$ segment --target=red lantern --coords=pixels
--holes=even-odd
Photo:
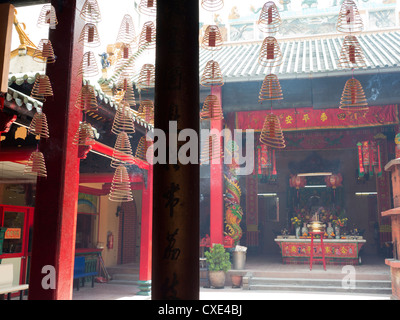
[[[327,176],[325,179],[325,180],[327,187],[329,187],[333,189],[335,189],[338,187],[342,186],[343,179],[341,175],[342,174],[334,174],[330,176]]]
[[[296,188],[298,191],[300,188],[304,188],[307,182],[306,178],[296,175],[291,175],[290,182],[290,187]]]

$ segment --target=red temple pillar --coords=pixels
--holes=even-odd
[[[137,295],[143,295],[147,296],[151,295],[151,276],[152,268],[151,270],[152,258],[152,232],[153,198],[153,167],[154,166],[150,165],[148,170],[147,179],[147,186],[143,189],[142,198],[142,207],[141,230],[140,259],[139,285],[140,291]]]
[[[223,194],[224,190],[223,175],[223,157],[218,163],[213,163],[210,158],[210,236],[211,244],[224,244],[224,217]],[[222,133],[223,125],[223,120],[210,120],[210,131],[217,130]],[[221,92],[221,87],[212,87],[211,94],[216,96],[222,105]],[[220,147],[223,146],[223,140],[221,134],[219,139]]]
[[[50,133],[50,138],[46,140],[41,140],[39,150],[44,154],[47,168],[47,178],[38,178],[32,245],[32,254],[30,276],[29,300],[72,300],[76,227],[79,178],[79,168],[78,149],[72,142],[82,116],[81,112],[74,106],[82,84],[82,78],[77,76],[79,67],[83,54],[83,46],[77,42],[85,21],[78,17],[78,9],[82,8],[84,0],[52,0],[51,2],[57,13],[58,24],[55,29],[50,29],[49,38],[52,43],[57,59],[56,63],[47,66],[47,73],[52,85],[54,96],[48,98],[44,105],[43,110],[47,117]]]

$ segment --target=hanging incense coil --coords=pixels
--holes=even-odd
[[[75,145],[82,146],[86,146],[91,145],[95,143],[95,137],[93,128],[90,123],[85,122],[81,122],[72,142]]]
[[[51,64],[49,63],[54,63],[56,62],[56,58],[51,41],[47,39],[42,39],[39,44],[37,48],[35,50],[33,54],[33,59],[38,62],[46,63]]]
[[[142,89],[147,89],[151,88],[155,86],[155,66],[152,64],[144,64],[142,68],[139,75],[138,81],[136,84],[137,88]]]
[[[202,8],[208,11],[210,11],[212,12],[221,10],[224,6],[224,1],[222,0],[202,0],[201,4]]]
[[[46,115],[42,112],[36,112],[34,116],[28,129],[28,132],[34,135],[39,136],[39,140],[41,138],[49,138],[49,132],[47,119]]]
[[[266,118],[264,124],[260,137],[260,142],[263,144],[268,146],[272,148],[283,149],[286,147],[284,136],[282,131],[279,119],[276,115],[272,114],[268,114]]]
[[[259,29],[263,32],[272,34],[278,32],[282,23],[278,8],[277,7],[273,1],[267,1],[269,2],[265,3],[260,14],[259,18],[257,22]]]
[[[132,17],[129,14],[125,14],[121,22],[120,28],[117,36],[116,43],[121,43],[129,45],[135,45],[137,39],[136,36],[136,32]]]
[[[41,101],[45,101],[46,97],[53,96],[53,92],[50,80],[48,76],[46,75],[38,75],[36,78],[34,85],[31,92],[31,97]]]
[[[149,162],[148,161],[147,156],[148,150],[150,147],[151,149],[153,145],[153,141],[150,141],[146,139],[146,136],[144,136],[140,138],[135,154],[135,157],[143,161]],[[151,157],[151,152],[150,155]]]
[[[341,53],[339,60],[338,66],[342,68],[349,68],[353,69],[358,68],[365,68],[366,64],[364,54],[360,44],[358,41],[356,36],[350,35],[345,37]]]
[[[85,46],[93,48],[93,47],[97,47],[101,44],[99,35],[98,30],[95,24],[91,23],[87,23],[83,28],[80,35],[79,40],[79,42],[84,44]]]
[[[156,44],[156,29],[154,23],[150,21],[148,21],[143,25],[141,33],[139,39],[139,48],[140,48],[144,47],[147,51],[147,49],[154,49]]]
[[[222,73],[219,66],[218,62],[217,62],[213,60],[209,60],[206,65],[200,81],[201,85],[206,87],[219,86],[223,86],[224,84]]]
[[[115,64],[115,70],[116,70],[122,74],[127,75],[132,78],[135,74],[135,59],[132,59],[132,50],[130,45],[128,44],[122,44],[120,48],[121,52],[121,54]]]
[[[150,124],[154,124],[154,104],[152,100],[144,100],[142,101],[141,102],[138,111],[140,117],[146,122]]]
[[[98,107],[98,105],[95,91],[93,87],[94,86],[88,85],[90,84],[86,84],[84,85],[83,85],[78,96],[77,100],[75,104],[75,107],[82,111],[86,112],[93,111],[97,111]]]
[[[210,51],[214,51],[222,49],[223,40],[220,31],[219,27],[216,25],[209,25],[206,29],[201,45],[202,48]]]
[[[262,85],[259,96],[259,101],[261,102],[265,100],[270,101],[278,100],[282,100],[283,99],[283,95],[281,87],[279,80],[277,76],[273,74],[268,74],[265,78]]]
[[[116,170],[113,179],[109,195],[109,200],[115,202],[128,202],[133,201],[133,195],[132,195],[130,179],[128,172],[125,166],[121,165],[116,168]]]
[[[350,0],[344,0],[341,7],[337,23],[337,31],[345,33],[355,33],[363,31],[364,27],[362,19],[357,7],[354,1]]]
[[[360,82],[357,79],[353,78],[347,81],[343,92],[340,104],[340,109],[348,111],[363,111],[368,110],[368,105],[363,88]]]
[[[94,53],[91,51],[87,51],[83,56],[80,67],[78,71],[78,75],[82,75],[85,77],[94,77],[98,75],[99,74],[99,70],[97,62]]]
[[[37,22],[37,26],[41,27],[44,26],[48,26],[52,29],[55,29],[58,22],[55,8],[50,4],[45,4],[42,8]]]
[[[99,23],[102,19],[100,9],[98,4],[96,0],[86,0],[83,6],[80,14],[81,18],[85,20],[88,23]]]
[[[26,174],[35,175],[33,176],[42,177],[47,177],[47,171],[46,167],[43,153],[36,151],[31,154],[31,155],[25,167],[24,172]]]
[[[123,95],[119,102],[124,102],[130,106],[136,106],[136,100],[134,91],[133,86],[133,84],[128,75],[123,74],[118,80],[116,86],[117,84],[117,90],[119,93],[123,93]]]
[[[122,132],[118,135],[116,143],[114,147],[113,155],[113,159],[111,163],[111,167],[116,168],[121,165],[126,164],[124,165],[130,164],[128,163],[132,161],[133,156],[131,144],[128,136],[126,132]]]
[[[219,135],[213,134],[211,134],[205,141],[203,147],[203,148],[200,159],[200,165],[207,164],[217,164],[221,163],[221,159],[223,158],[223,148],[220,139]]]
[[[200,113],[200,119],[203,120],[223,120],[224,118],[222,108],[219,100],[217,96],[213,95],[210,95],[206,97],[203,107]]]
[[[264,39],[260,52],[259,57],[259,64],[263,66],[273,68],[271,67],[276,67],[281,65],[283,61],[282,53],[278,42],[274,37],[269,36]]]
[[[157,1],[155,0],[141,0],[141,1],[139,5],[139,12],[146,15],[155,17],[157,13]]]
[[[120,106],[119,106],[116,112],[111,132],[117,135],[118,135],[122,132],[131,133],[135,133],[135,129],[132,112],[128,104],[124,104]]]

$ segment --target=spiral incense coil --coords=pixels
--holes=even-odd
[[[218,62],[211,60],[207,63],[200,81],[201,85],[206,87],[219,86],[223,86],[224,84],[222,73],[219,66]]]
[[[75,107],[82,111],[86,112],[91,111],[97,111],[98,107],[98,105],[96,95],[94,89],[91,85],[87,84],[83,85],[78,96],[77,100],[75,104]]]
[[[43,153],[35,151],[31,155],[25,167],[24,172],[26,174],[35,175],[33,176],[42,177],[47,177],[47,171],[44,158]]]
[[[111,163],[111,167],[116,168],[121,165],[124,164],[129,164],[129,161],[131,161],[133,157],[132,149],[130,141],[128,136],[126,132],[122,132],[118,135],[116,143],[114,147],[113,155],[113,159]]]
[[[154,23],[150,21],[148,21],[143,25],[141,33],[139,39],[139,48],[145,47],[146,50],[150,49],[154,49],[156,44],[156,29]]]
[[[265,78],[262,85],[259,96],[259,101],[261,102],[265,100],[270,101],[277,100],[281,100],[283,99],[283,95],[281,87],[279,80],[277,76],[273,74],[268,74]]]
[[[200,161],[200,165],[207,164],[217,164],[221,163],[221,159],[223,158],[223,148],[219,139],[219,135],[213,134],[211,134],[205,141],[201,155]]]
[[[39,136],[39,138],[49,138],[49,132],[47,118],[45,114],[41,112],[37,112],[34,116],[28,129],[28,132],[34,135]]]
[[[80,35],[79,40],[79,42],[84,44],[85,46],[90,47],[97,47],[101,44],[99,35],[98,30],[95,24],[91,23],[87,23],[83,28]]]
[[[121,22],[120,28],[117,36],[116,43],[121,43],[129,45],[133,45],[135,44],[137,39],[136,36],[136,32],[132,17],[128,14],[125,14]]]
[[[124,58],[124,55],[123,55],[116,61],[115,66],[115,70],[123,70],[122,73],[123,74],[131,78],[135,75],[135,61],[134,59],[130,59],[130,56],[127,57],[129,58]]]
[[[123,106],[119,106],[116,112],[111,132],[117,135],[118,135],[122,132],[131,133],[135,133],[135,129],[134,124],[132,113],[130,107],[126,104],[121,105]]]
[[[45,101],[47,99],[44,97],[53,96],[53,92],[49,77],[46,75],[38,75],[36,78],[34,85],[31,92],[31,97],[41,101]]]
[[[81,122],[72,142],[75,145],[82,146],[86,146],[91,145],[95,143],[95,137],[93,128],[89,123],[85,122]]]
[[[358,41],[356,36],[350,35],[346,36],[343,44],[341,54],[339,60],[338,66],[342,68],[348,68],[352,69],[359,68],[365,68],[366,64],[364,54],[360,44]]]
[[[201,4],[202,8],[206,10],[206,11],[210,11],[212,12],[221,10],[224,6],[224,1],[222,0],[202,0]]]
[[[355,33],[363,31],[364,27],[362,19],[357,7],[354,1],[350,0],[344,0],[340,10],[338,19],[337,24],[337,31],[344,33]]]
[[[216,25],[209,25],[206,29],[201,45],[202,48],[210,51],[214,51],[222,49],[223,40],[220,31],[219,27]]]
[[[214,95],[210,95],[206,97],[202,110],[200,113],[200,119],[203,120],[223,120],[224,118],[222,108],[219,99]]]
[[[153,101],[149,100],[144,100],[142,101],[141,102],[138,111],[139,112],[139,116],[145,121],[150,124],[154,124],[154,105]]]
[[[99,70],[95,56],[93,52],[91,51],[87,51],[83,56],[80,67],[78,71],[78,75],[82,75],[85,77],[94,77],[98,75],[99,74]]]
[[[266,118],[264,124],[260,137],[260,142],[263,144],[268,146],[272,148],[283,149],[286,147],[284,136],[281,127],[279,119],[276,115],[272,114],[268,114]]]
[[[157,1],[155,0],[141,0],[141,1],[139,5],[139,12],[146,15],[155,17],[157,13]]]
[[[278,32],[282,23],[278,8],[277,7],[273,1],[267,1],[269,2],[265,3],[260,14],[259,20],[257,22],[259,29],[263,32],[272,34]]]
[[[50,4],[45,4],[42,8],[37,22],[37,26],[41,27],[44,26],[48,26],[52,29],[55,29],[58,22],[55,8]]]
[[[368,110],[368,105],[363,88],[360,82],[356,79],[353,78],[347,81],[343,92],[340,104],[340,109],[348,111],[363,111]]]
[[[127,169],[123,165],[119,165],[116,169],[113,179],[109,195],[109,200],[115,202],[128,202],[133,201],[133,195],[132,195],[130,179]]]
[[[282,53],[280,47],[276,38],[269,36],[264,39],[260,52],[259,57],[259,64],[263,66],[273,68],[271,67],[276,67],[281,65],[283,61]]]
[[[144,136],[140,138],[135,154],[135,157],[143,161],[149,162],[147,161],[147,157],[148,149],[153,147],[153,142],[146,139],[146,136]]]
[[[137,88],[142,89],[147,89],[151,88],[155,86],[155,66],[152,64],[144,64],[142,68],[139,75],[138,81],[136,84]]]
[[[130,106],[136,106],[136,102],[135,93],[133,88],[133,84],[128,75],[124,74],[122,74],[118,80],[116,84],[117,88],[117,91],[122,93],[123,91],[123,95],[119,101],[115,100],[118,102],[123,102],[129,105]]]
[[[98,4],[96,0],[86,0],[83,6],[80,14],[81,18],[87,22],[88,23],[99,23],[102,19],[100,9]]]
[[[35,50],[33,54],[33,59],[38,62],[46,63],[51,64],[49,63],[54,63],[56,62],[56,58],[51,41],[47,39],[42,39],[39,44],[37,48]]]

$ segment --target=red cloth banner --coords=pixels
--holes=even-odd
[[[273,110],[273,113],[279,117],[283,131],[306,130],[329,129],[354,128],[393,125],[398,124],[399,120],[398,109],[398,105],[388,105],[386,106],[372,106],[366,111],[351,113],[338,108],[326,109],[300,108]],[[251,111],[237,112],[235,121],[236,129],[241,129],[243,130],[252,129],[258,132],[262,131],[265,118],[269,111]]]
[[[247,227],[246,234],[246,241],[248,247],[254,247],[259,245],[258,230],[258,183],[257,176],[250,175],[246,177],[246,223]]]

